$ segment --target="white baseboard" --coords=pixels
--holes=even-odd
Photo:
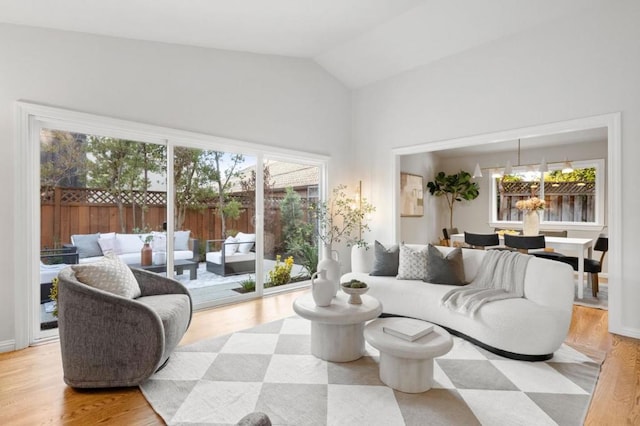
[[[4,341],[0,341],[0,353],[14,351],[15,349],[15,340],[8,340]]]

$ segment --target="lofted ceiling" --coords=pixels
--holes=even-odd
[[[614,0],[107,0],[0,0],[0,22],[134,39],[229,50],[307,58],[314,60],[350,88],[357,88],[440,59],[592,7],[603,6]]]

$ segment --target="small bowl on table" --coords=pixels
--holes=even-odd
[[[352,282],[341,283],[341,288],[345,293],[349,295],[348,303],[353,304],[362,304],[362,300],[360,296],[368,291],[369,287],[364,283],[364,287],[351,287]]]

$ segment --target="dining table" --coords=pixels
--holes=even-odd
[[[593,249],[593,238],[558,237],[545,236],[545,246],[562,253],[569,252],[578,256],[578,275],[577,280],[578,292],[578,298],[582,299],[584,295],[584,268],[585,250],[587,253],[587,258],[591,258]],[[464,233],[450,235],[452,245],[464,243]],[[500,246],[504,246],[504,236],[499,234]]]

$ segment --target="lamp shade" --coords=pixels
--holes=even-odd
[[[474,172],[472,176],[474,178],[478,178],[483,177],[479,164],[478,162],[475,167]]]
[[[565,160],[562,171],[562,173],[572,173],[574,170],[571,163],[567,160]]]

